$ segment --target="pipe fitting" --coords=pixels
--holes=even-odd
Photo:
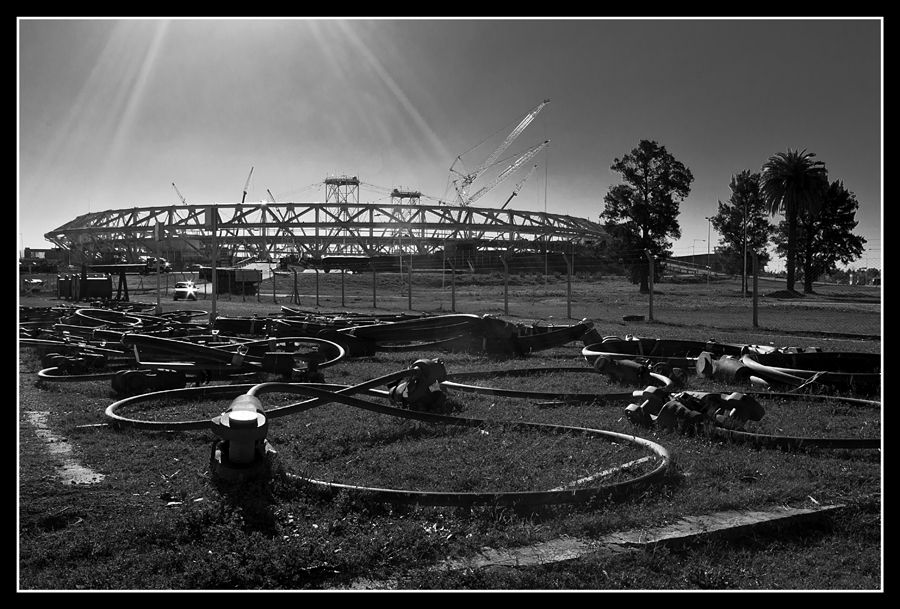
[[[411,377],[400,381],[390,388],[389,397],[392,402],[406,408],[425,411],[435,411],[441,408],[446,401],[446,397],[441,388],[440,383],[446,379],[446,369],[442,360],[438,359],[420,359],[413,363],[409,370]]]
[[[643,384],[648,382],[650,377],[650,371],[648,366],[635,361],[626,359],[620,360],[613,359],[602,355],[595,360],[594,366],[597,371],[606,374],[614,381],[624,384]]]
[[[260,400],[252,395],[244,394],[235,398],[227,411],[212,419],[212,430],[224,443],[223,465],[227,463],[239,466],[248,466],[253,464],[265,441],[268,428],[268,421],[262,409]]]
[[[724,409],[728,412],[730,417],[745,420],[760,421],[765,414],[765,409],[757,400],[750,396],[737,392],[733,392],[722,399]]]

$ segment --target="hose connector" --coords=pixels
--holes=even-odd
[[[268,421],[259,399],[255,395],[244,394],[235,398],[227,411],[212,419],[212,430],[222,440],[214,446],[212,458],[212,471],[218,475],[233,480],[239,480],[260,476],[269,471],[270,456],[274,455],[266,440]]]

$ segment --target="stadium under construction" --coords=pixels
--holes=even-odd
[[[70,264],[132,263],[160,253],[178,270],[209,263],[215,251],[217,263],[231,266],[250,261],[289,261],[294,264],[329,269],[376,264],[382,271],[399,264],[401,257],[413,256],[420,270],[436,264],[477,271],[496,270],[506,260],[554,253],[569,254],[577,250],[595,250],[607,240],[603,226],[579,217],[549,213],[446,204],[422,205],[419,192],[393,190],[389,202],[359,202],[359,178],[343,176],[325,179],[325,203],[278,203],[274,202],[191,204],[106,210],[84,214],[45,234],[45,238],[69,254]]]
[[[252,168],[240,203],[189,204],[172,183],[182,205],[118,209],[85,214],[45,234],[45,238],[67,253],[71,265],[130,264],[154,255],[166,258],[175,270],[183,270],[215,260],[217,265],[238,266],[254,261],[309,266],[326,270],[368,268],[390,271],[408,258],[418,269],[449,268],[479,272],[501,270],[509,264],[532,267],[539,256],[545,271],[557,266],[568,267],[566,256],[576,255],[589,267],[607,241],[602,225],[573,216],[506,208],[538,165],[534,163],[503,204],[495,208],[475,206],[548,146],[547,139],[518,154],[502,159],[504,153],[549,102],[548,98],[524,115],[491,154],[470,171],[463,168],[484,141],[457,157],[450,168],[450,178],[456,194],[452,204],[441,200],[423,204],[423,194],[414,190],[383,189],[375,202],[360,202],[360,179],[355,176],[328,177],[324,181],[324,202],[278,202],[268,189],[269,201],[245,202]]]

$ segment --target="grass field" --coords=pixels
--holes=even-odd
[[[471,428],[402,419],[335,403],[271,421],[267,438],[276,453],[276,474],[269,480],[234,486],[210,475],[210,449],[215,438],[211,431],[151,431],[88,425],[107,422],[103,410],[117,399],[108,381],[55,383],[38,380],[39,353],[19,346],[18,583],[19,590],[776,590],[883,590],[882,451],[867,449],[773,450],[634,425],[624,415],[628,402],[560,403],[448,391],[447,413],[486,421]],[[398,275],[380,275],[373,291],[372,275],[345,275],[332,273],[318,277],[318,303],[313,275],[299,276],[296,299],[291,275],[265,281],[258,296],[221,296],[215,303],[219,316],[279,315],[282,304],[318,312],[457,312],[495,315],[519,323],[566,324],[588,317],[603,336],[634,335],[881,353],[882,317],[880,288],[816,285],[816,294],[790,299],[776,298],[784,282],[761,281],[757,327],[753,325],[752,299],[740,295],[739,280],[656,283],[651,322],[648,297],[620,278],[576,275],[569,288],[565,277],[511,276],[505,293],[503,276],[457,277],[454,296],[446,275],[414,275],[412,298]],[[354,485],[416,491],[495,492],[548,490],[649,455],[646,450],[588,435],[514,426],[521,422],[599,429],[646,438],[667,448],[675,464],[663,481],[620,498],[519,509],[486,505],[451,507],[387,503],[362,493],[316,489],[296,479],[306,477]],[[844,505],[829,518],[770,531],[752,529],[737,538],[703,537],[677,545],[661,544],[612,555],[592,553],[538,565],[450,569],[447,561],[565,541],[598,540],[614,533],[668,526],[684,517],[740,509],[811,508]],[[546,373],[548,368],[585,365],[579,342],[517,358],[438,352],[385,353],[346,360],[325,370],[326,382],[350,385],[408,367],[415,359],[441,357],[449,373],[516,368],[534,369],[526,376],[485,380],[492,387],[538,391],[620,393],[643,388],[617,385],[594,373]],[[822,437],[881,438],[882,407],[760,398],[767,415],[754,428],[762,432]],[[131,414],[167,420],[210,418],[226,409],[230,400],[200,398],[138,407]],[[67,457],[102,478],[95,483],[62,484],[59,470],[64,456],[51,445],[71,447]],[[132,301],[156,303],[155,277],[133,278]],[[20,295],[21,307],[59,306],[48,276],[43,293]],[[173,301],[170,293],[159,296],[163,311],[212,308],[208,295],[195,302]],[[688,389],[729,393],[743,388],[691,376]],[[606,482],[629,481],[653,466],[652,462],[610,474]],[[266,410],[300,400],[300,396],[274,393],[261,397]],[[645,315],[643,322],[625,322],[625,315]]]

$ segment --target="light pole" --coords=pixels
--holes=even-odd
[[[710,263],[710,249],[711,227],[711,217],[706,217],[708,224],[708,236],[706,241],[707,243],[707,264],[706,262],[707,270],[707,283],[709,288],[711,268]]]
[[[743,292],[742,297],[746,297],[748,289],[747,280],[747,202],[745,197],[743,204],[743,212],[742,216],[743,228],[743,256],[742,279],[742,288]]]
[[[695,244],[697,242],[704,242],[704,240],[702,239],[694,239],[692,243],[692,263],[695,267],[696,265]]]

